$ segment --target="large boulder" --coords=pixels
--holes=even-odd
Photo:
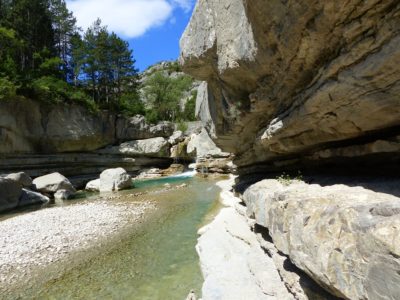
[[[203,128],[199,134],[193,134],[190,140],[187,145],[187,152],[188,154],[198,158],[203,157],[227,157],[231,154],[222,152],[216,145],[210,137],[206,130]]]
[[[108,169],[102,172],[100,176],[100,184],[99,188],[100,192],[108,192],[117,191],[125,189],[132,187],[132,183],[131,176],[122,168],[117,168],[113,169]]]
[[[11,179],[7,178],[4,178],[0,177],[0,212],[16,208],[18,205],[20,197],[22,193],[22,188],[20,183]]]
[[[33,180],[33,184],[36,188],[37,190],[46,194],[50,194],[53,195],[59,190],[66,190],[74,194],[76,193],[76,190],[68,179],[59,173],[55,172],[56,173],[49,174],[44,176],[38,177]]]
[[[217,135],[216,144],[223,150],[236,155],[236,164],[246,172],[260,171],[262,162],[266,170],[271,170],[271,164],[288,157],[288,164],[299,163],[291,158],[318,151],[359,144],[397,135],[400,118],[399,92],[400,88],[400,46],[400,32],[394,28],[400,28],[399,5],[398,0],[376,1],[324,1],[308,0],[296,2],[256,0],[250,2],[245,0],[198,0],[190,22],[181,39],[181,60],[184,71],[198,79],[207,81],[207,86],[203,86],[197,106],[197,115],[202,117],[207,127]],[[392,160],[383,159],[382,164],[393,165]],[[390,152],[399,157],[399,151],[395,149]],[[371,157],[364,157],[365,162],[372,163]],[[347,165],[349,160],[342,159]]]
[[[171,145],[175,145],[181,142],[185,139],[185,137],[182,131],[178,130],[179,131],[175,131],[168,139],[168,141]]]
[[[26,189],[22,189],[22,193],[19,199],[18,207],[23,207],[31,205],[40,204],[45,204],[49,202],[50,200],[49,198],[39,193],[31,191]]]
[[[336,185],[324,187],[314,184],[310,185],[300,181],[280,180],[264,180],[253,185],[245,191],[243,198],[248,208],[248,215],[255,218],[258,224],[267,228],[276,248],[289,257],[294,264],[305,272],[323,287],[336,296],[347,299],[400,299],[400,264],[399,260],[400,254],[400,199],[392,195],[374,192],[360,187],[350,187],[343,185]]]
[[[120,117],[117,120],[116,134],[119,141],[124,141],[137,140],[148,139],[158,137],[162,137],[167,138],[173,134],[174,130],[174,124],[170,122],[161,122],[155,125],[151,125],[147,124],[144,116],[140,115],[135,116],[130,118]]]
[[[96,179],[96,180],[89,181],[86,185],[85,190],[93,192],[98,192],[100,189],[100,179]]]
[[[100,153],[113,154],[118,154],[128,156],[136,157],[141,156],[156,157],[164,157],[166,158],[170,156],[170,145],[168,142],[168,140],[162,137],[148,139],[131,141],[120,144],[119,146],[109,147],[99,151]]]
[[[32,179],[30,176],[23,172],[18,172],[20,173],[13,173],[6,176],[6,178],[10,179],[17,182],[23,187],[24,187],[28,188],[32,186]]]

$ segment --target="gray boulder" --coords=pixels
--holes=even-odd
[[[176,131],[169,137],[168,141],[171,145],[175,145],[181,142],[185,139],[185,137],[182,131],[178,130],[179,131]]]
[[[132,182],[131,177],[123,168],[117,168],[113,169],[108,169],[102,172],[100,176],[100,186],[99,188],[100,192],[108,192],[117,191],[130,188],[132,186]]]
[[[30,176],[23,172],[18,172],[20,173],[13,173],[6,176],[6,178],[10,179],[17,182],[23,187],[30,187],[32,184],[32,179]]]
[[[96,180],[89,181],[86,185],[85,190],[93,192],[98,192],[100,189],[100,179],[96,179]]]
[[[49,202],[50,200],[49,198],[39,193],[31,191],[26,189],[22,189],[22,193],[19,199],[18,207],[23,207],[36,204],[45,204]]]
[[[204,127],[199,134],[193,134],[187,146],[187,152],[188,154],[198,158],[203,157],[229,157],[230,155],[229,153],[225,153],[220,150],[216,145],[210,137]]]
[[[49,194],[53,194],[57,192],[59,190],[66,190],[74,194],[76,193],[76,190],[68,179],[59,173],[55,172],[57,173],[54,173],[35,178],[33,181],[33,183],[38,191]]]
[[[19,182],[13,180],[8,178],[0,178],[0,212],[3,211],[12,209],[17,207],[22,192],[22,188]]]
[[[59,190],[56,190],[58,191],[54,194],[54,198],[57,200],[68,200],[74,197],[75,193],[72,193],[71,191],[63,189]]]

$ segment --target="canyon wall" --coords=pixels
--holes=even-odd
[[[207,82],[206,90],[199,94],[198,113],[216,139],[216,143],[225,151],[235,153],[240,175],[285,169],[338,164],[363,166],[366,162],[389,166],[399,163],[400,104],[400,3],[394,0],[374,1],[353,0],[349,1],[293,1],[239,0],[227,1],[199,0],[191,20],[181,40],[181,62],[185,71],[196,78]]]
[[[181,39],[181,62],[185,72],[204,82],[199,91],[196,112],[221,150],[234,153],[239,177],[236,182],[236,192],[243,192],[243,203],[235,206],[239,212],[246,206],[248,222],[255,232],[262,232],[261,243],[269,256],[273,257],[281,278],[296,299],[399,299],[400,245],[398,238],[399,197],[400,131],[400,2],[395,0],[304,1],[258,0],[198,0],[192,18]],[[303,287],[304,273],[332,296],[310,296]],[[210,275],[206,267],[202,269],[206,279],[202,294],[207,295]],[[290,268],[278,262],[286,259],[300,271],[290,275]],[[294,172],[303,171],[296,180],[281,172]],[[275,299],[272,294],[265,293],[264,297],[248,299]],[[261,178],[277,178],[254,183]],[[229,281],[229,276],[220,281]],[[225,257],[220,263],[227,263]]]
[[[126,141],[151,139],[157,137],[167,138],[174,132],[175,124],[168,122],[162,122],[156,125],[148,125],[143,116],[129,118],[106,111],[94,113],[83,107],[75,104],[62,104],[52,105],[26,99],[12,100],[0,102],[0,174],[23,171],[34,177],[54,172],[60,172],[66,176],[84,176],[83,181],[98,175],[104,169],[116,167],[122,167],[131,172],[137,172],[146,167],[168,167],[172,161],[168,152],[162,157],[141,153],[133,156],[120,153],[102,153],[99,149]]]

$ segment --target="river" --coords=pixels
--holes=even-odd
[[[147,216],[141,224],[130,224],[123,232],[96,250],[96,255],[89,257],[73,268],[61,273],[58,277],[38,286],[31,288],[29,292],[30,298],[43,299],[135,299],[139,300],[153,299],[184,299],[192,288],[200,296],[201,286],[203,281],[195,248],[197,240],[197,230],[209,221],[218,210],[219,206],[217,199],[220,191],[213,180],[191,177],[171,177],[153,180],[136,181],[134,189],[118,193],[123,196],[113,201],[126,201],[124,195],[143,192],[147,194],[135,198],[135,201],[149,200],[155,204],[157,208]],[[172,186],[185,183],[188,187],[166,191],[162,188],[167,183]],[[96,201],[96,195],[88,195],[88,201]]]

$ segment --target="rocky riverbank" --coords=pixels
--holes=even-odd
[[[300,180],[285,178],[264,180],[249,186],[239,199],[233,193],[234,180],[221,182],[221,201],[225,206],[213,222],[198,231],[200,235],[197,247],[205,280],[203,287],[203,299],[299,299],[303,300],[350,299],[399,299],[400,291],[398,287],[400,267],[399,260],[398,221],[400,197],[399,181],[395,179],[350,178],[317,176],[312,179],[319,184],[310,184]]]
[[[0,292],[2,296],[18,293],[18,286],[32,286],[36,280],[47,282],[54,276],[58,276],[70,268],[69,262],[74,262],[69,258],[84,255],[94,255],[96,249],[105,245],[109,242],[129,224],[142,222],[144,215],[155,208],[153,204],[147,201],[137,201],[119,203],[101,200],[94,202],[83,202],[68,206],[48,208],[5,219],[0,222],[0,272]],[[54,269],[58,265],[62,266],[59,272],[49,271]]]
[[[223,299],[230,300],[238,299],[255,300],[267,299],[276,300],[294,299],[285,287],[271,257],[266,256],[258,241],[256,234],[251,231],[245,216],[245,209],[240,203],[240,199],[235,197],[231,191],[234,182],[233,177],[229,180],[217,183],[222,189],[220,200],[225,206],[212,222],[199,230],[200,237],[196,248],[200,258],[202,271],[205,280],[202,290],[202,299],[207,300]]]

